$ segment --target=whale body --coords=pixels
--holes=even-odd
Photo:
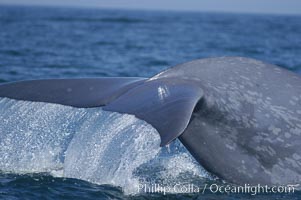
[[[150,78],[95,78],[73,79],[49,79],[14,82],[0,85],[0,96],[20,100],[54,103],[81,108],[94,107],[101,107],[105,110],[122,113],[132,114],[152,125],[159,132],[161,139],[161,146],[166,145],[178,138],[198,162],[208,171],[227,181],[237,184],[257,184],[276,185],[297,184],[301,182],[301,77],[294,73],[282,68],[253,59],[238,57],[221,57],[196,60],[173,67]]]

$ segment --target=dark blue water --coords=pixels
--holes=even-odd
[[[252,15],[240,14],[199,13],[109,10],[27,7],[17,7],[1,6],[0,11],[0,82],[4,82],[27,79],[75,77],[126,76],[138,76],[149,77],[173,65],[199,58],[222,56],[243,56],[255,58],[287,68],[298,73],[301,72],[301,16]],[[28,174],[22,175],[1,173],[0,178],[0,199],[158,199],[250,199],[255,197],[250,195],[219,195],[208,192],[204,194],[137,194],[133,196],[125,194],[122,188],[111,185],[94,184],[76,179],[56,178],[47,174]],[[290,194],[256,195],[256,199],[301,199],[301,193]],[[207,182],[213,180],[203,180]]]

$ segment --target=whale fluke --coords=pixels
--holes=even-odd
[[[196,104],[202,96],[202,90],[191,82],[178,79],[151,80],[147,81],[143,78],[83,78],[81,79],[51,79],[23,81],[5,84],[0,85],[0,97],[5,97],[19,100],[54,103],[81,108],[96,107],[104,107],[104,110],[132,114],[141,119],[147,122],[157,129],[161,138],[161,146],[166,145],[183,133],[189,122],[191,115]]]
[[[137,117],[147,122],[157,129],[161,138],[161,146],[164,146],[171,142],[184,132],[189,122],[194,109],[196,105],[203,96],[203,92],[201,88],[195,85],[193,81],[188,81],[180,79],[170,79],[165,79],[147,81],[143,84],[134,88],[110,103],[104,107],[104,110],[133,114]]]
[[[86,108],[89,107],[97,107],[105,105],[131,88],[136,86],[144,82],[145,78],[89,78],[67,79],[55,79],[33,80],[13,82],[0,85],[0,97],[5,97],[13,99],[40,102],[55,103],[69,106]]]

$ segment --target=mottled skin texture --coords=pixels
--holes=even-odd
[[[284,69],[252,59],[234,57],[232,58],[217,58],[197,60],[177,66],[159,74],[153,79],[178,77],[191,80],[203,89],[204,96],[193,112],[190,123],[180,139],[196,159],[209,171],[228,181],[239,184],[259,184],[257,183],[272,185],[301,183],[301,78],[297,75]]]

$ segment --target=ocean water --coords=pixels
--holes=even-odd
[[[0,82],[5,82],[29,79],[52,78],[131,76],[149,77],[173,65],[199,58],[222,56],[246,56],[272,63],[301,74],[301,16],[206,13],[113,10],[43,7],[24,7],[0,6]],[[190,193],[172,192],[167,194],[138,192],[137,187],[141,184],[151,185],[157,183],[167,186],[172,186],[178,183],[202,186],[209,184],[227,184],[207,172],[197,164],[184,147],[177,141],[167,147],[159,148],[160,140],[156,131],[149,125],[133,116],[103,111],[99,108],[87,109],[78,109],[66,106],[18,101],[0,98],[0,199],[220,199],[301,199],[301,193],[297,191],[293,194],[264,194],[260,195],[242,194],[214,194],[207,190],[203,193]]]

